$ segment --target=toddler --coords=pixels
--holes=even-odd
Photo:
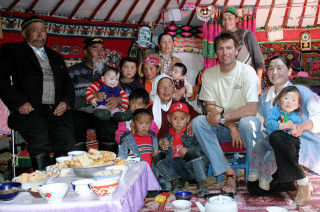
[[[132,113],[136,111],[134,110],[141,109],[146,109],[149,104],[149,95],[147,91],[142,88],[138,88],[133,90],[129,96],[129,108],[127,111]],[[131,131],[132,117],[131,115],[131,119],[127,121],[118,123],[118,128],[115,133],[115,139],[118,144],[119,144],[121,139],[125,132],[129,132]],[[159,130],[157,126],[153,120],[152,121],[152,122],[150,130],[154,132],[156,137],[159,131]]]
[[[290,135],[290,130],[295,128],[295,124],[301,123],[300,112],[301,99],[299,90],[294,86],[288,86],[283,88],[276,98],[275,98],[273,103],[274,107],[269,110],[267,114],[267,118],[266,123],[268,136],[269,135],[276,131],[281,131],[285,139],[293,142],[299,138]],[[272,180],[272,174],[274,174],[277,169],[277,165],[272,146],[270,145],[269,138],[265,139],[262,136],[253,148],[252,153],[253,157],[251,167],[250,165],[249,172],[248,181],[253,182],[259,180],[259,187],[265,190],[270,190],[270,183]]]
[[[173,80],[174,81],[175,91],[175,95],[177,92],[177,90],[179,90],[183,88],[185,88],[185,97],[188,98],[192,96],[193,94],[193,92],[191,84],[186,80],[187,69],[185,65],[181,63],[175,63],[172,68],[172,69],[169,74]],[[182,96],[182,98],[179,98],[181,99],[176,101],[181,101],[186,102],[186,99]]]
[[[190,119],[188,106],[184,103],[180,102],[174,102],[170,108],[167,117],[172,126],[163,139],[167,139],[170,143],[170,147],[159,147],[162,151],[154,157],[153,162],[156,167],[166,180],[171,182],[171,189],[174,193],[182,188],[182,186],[179,177],[184,181],[191,181],[195,179],[197,181],[198,197],[204,197],[208,192],[206,178],[206,164],[208,164],[208,160],[205,153],[202,150],[195,136],[189,136],[187,133],[187,125]]]
[[[157,139],[154,134],[150,129],[152,121],[152,116],[149,110],[145,109],[137,109],[133,114],[133,123],[131,127],[131,132],[126,132],[121,140],[118,157],[126,159],[130,155],[134,155],[141,158],[147,162],[152,169],[152,157],[158,153],[158,144]]]
[[[128,107],[128,96],[118,84],[119,82],[120,73],[119,70],[111,67],[106,67],[102,74],[101,78],[86,88],[85,93],[86,98],[88,103],[92,104],[95,108],[93,113],[98,119],[107,121],[116,114],[122,112],[126,111]],[[121,97],[122,103],[120,110],[118,107],[110,111],[106,105],[107,102],[110,97]],[[99,92],[103,92],[106,96],[102,101],[98,101],[97,94]]]
[[[121,74],[120,81],[120,85],[127,94],[128,96],[134,89],[139,88],[144,88],[144,86],[142,83],[137,71],[137,67],[138,63],[136,58],[130,57],[125,57],[120,60],[120,70]]]

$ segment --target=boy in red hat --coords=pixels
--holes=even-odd
[[[187,135],[187,125],[190,119],[188,106],[184,103],[180,102],[174,102],[171,106],[168,112],[168,116],[167,117],[172,126],[163,139],[167,139],[171,145],[168,149],[160,147],[162,151],[156,155],[153,159],[154,164],[159,171],[161,175],[163,175],[166,180],[171,182],[171,189],[174,193],[182,188],[182,182],[197,180],[198,197],[202,197],[207,194],[208,194],[206,178],[206,169],[205,164],[207,164],[208,159],[207,159],[195,137]]]

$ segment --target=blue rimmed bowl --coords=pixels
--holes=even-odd
[[[5,201],[9,201],[13,199],[18,195],[20,191],[15,190],[11,189],[15,187],[17,188],[21,188],[21,183],[17,182],[6,182],[8,183],[4,183],[0,184],[0,200]]]

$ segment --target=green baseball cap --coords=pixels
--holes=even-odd
[[[238,17],[238,14],[236,10],[232,7],[227,7],[223,9],[222,10],[220,14],[221,19],[222,18],[222,14],[226,12],[229,12],[233,14],[237,17]]]

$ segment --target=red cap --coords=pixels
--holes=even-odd
[[[172,103],[170,108],[168,112],[170,115],[172,112],[181,111],[189,114],[189,110],[187,105],[185,103],[179,102],[174,102],[176,103]]]

